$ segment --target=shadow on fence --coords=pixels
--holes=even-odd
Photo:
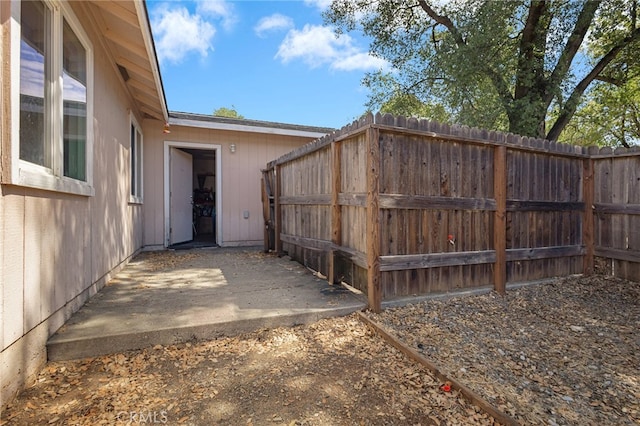
[[[263,172],[263,195],[265,226],[265,250],[276,250],[326,275],[331,282],[345,281],[367,294],[370,309],[380,311],[382,299],[489,286],[504,294],[507,283],[593,272],[595,255],[612,260],[614,274],[640,282],[640,149],[585,148],[514,135],[389,115],[368,115],[339,130],[270,162]]]

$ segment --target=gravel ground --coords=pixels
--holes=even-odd
[[[497,407],[523,424],[596,425],[640,425],[640,284],[602,276],[568,278],[508,291],[506,298],[493,293],[441,301],[435,300],[384,311],[381,315],[369,314],[370,318],[379,323],[402,341],[433,361],[443,372],[463,383]]]

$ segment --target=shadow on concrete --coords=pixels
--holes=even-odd
[[[296,262],[261,252],[259,248],[215,248],[179,251],[149,252],[140,254],[120,273],[52,336],[47,345],[49,360],[74,359],[141,348],[155,345],[213,339],[220,336],[237,334],[258,329],[309,323],[325,317],[345,315],[364,308],[366,303],[363,296],[354,294],[343,287],[330,285]]]

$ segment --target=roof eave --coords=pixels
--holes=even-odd
[[[216,130],[237,131],[251,133],[269,134],[274,135],[291,136],[315,138],[319,138],[330,132],[299,129],[290,129],[278,127],[264,126],[259,126],[246,124],[218,122],[214,121],[205,121],[193,119],[174,117],[169,117],[169,124],[175,126],[183,126]]]
[[[169,121],[168,109],[162,79],[160,72],[158,60],[150,24],[148,12],[145,0],[134,0],[134,4],[138,17],[143,38],[148,55],[149,62],[154,78],[165,122]]]

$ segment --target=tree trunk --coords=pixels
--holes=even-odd
[[[509,121],[509,132],[519,135],[537,138],[545,139],[545,120],[547,111],[543,100],[539,98],[537,99],[531,99],[531,96],[514,101],[510,105],[506,106],[507,114]]]

